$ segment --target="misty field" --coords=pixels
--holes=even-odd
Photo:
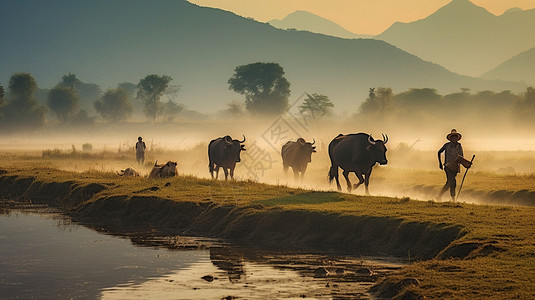
[[[296,181],[292,173],[284,174],[280,156],[280,145],[296,136],[275,136],[277,120],[185,121],[173,123],[133,123],[95,126],[90,133],[76,128],[46,131],[6,137],[0,148],[0,170],[7,172],[0,176],[2,194],[22,200],[64,207],[78,218],[101,225],[112,225],[118,221],[124,226],[148,225],[153,230],[182,230],[208,236],[316,248],[332,248],[353,254],[392,255],[416,262],[374,286],[376,294],[389,298],[399,295],[419,295],[438,298],[532,298],[535,294],[533,266],[535,252],[533,234],[535,211],[528,206],[535,206],[535,155],[531,142],[520,130],[513,136],[501,135],[493,129],[475,131],[463,130],[463,145],[466,158],[476,155],[473,167],[468,171],[458,203],[434,200],[445,181],[445,173],[438,168],[437,151],[445,141],[446,129],[435,127],[416,129],[391,127],[385,132],[377,132],[374,124],[327,121],[310,125],[309,131],[300,131],[302,137],[315,143],[316,149],[303,180]],[[345,180],[341,177],[342,193],[338,193],[334,184],[329,184],[327,174],[330,164],[327,152],[328,143],[340,133],[368,132],[377,137],[388,133],[387,165],[374,167],[370,183],[370,196],[364,196],[363,186],[350,194],[345,191]],[[236,168],[234,181],[212,180],[209,175],[207,147],[210,140],[227,134],[235,138],[246,138],[244,151]],[[177,161],[179,177],[167,179],[146,179],[155,162],[161,163]],[[137,165],[133,145],[139,135],[147,142],[146,164]],[[128,167],[135,167],[143,176],[138,178],[121,177],[116,173]],[[456,177],[459,185],[463,173]]]
[[[7,167],[49,167],[67,171],[81,172],[98,172],[114,174],[129,167],[135,167],[142,175],[147,176],[155,162],[177,161],[179,174],[209,179],[207,148],[209,142],[193,141],[183,146],[174,147],[154,141],[147,142],[148,149],[144,166],[135,163],[135,155],[130,142],[122,141],[105,145],[90,151],[84,150],[82,143],[73,143],[40,150],[29,149],[2,151],[0,155],[3,165]],[[468,171],[459,200],[460,202],[514,205],[535,205],[535,151],[475,151],[465,150],[467,155],[476,154],[474,166]],[[389,162],[386,166],[375,166],[370,181],[370,194],[381,196],[409,197],[421,200],[435,200],[438,192],[445,182],[445,173],[439,169],[435,151],[410,149],[408,145],[402,142],[387,151]],[[266,146],[262,149],[256,146],[258,141],[250,138],[245,143],[248,150],[242,153],[242,162],[237,164],[236,177],[238,181],[245,180],[283,186],[311,189],[319,191],[336,191],[336,184],[328,182],[327,175],[330,165],[327,150],[328,140],[319,138],[316,143],[318,153],[314,153],[303,180],[295,180],[291,168],[287,174],[283,172],[280,154]],[[340,170],[340,181],[344,192],[348,191]],[[260,154],[269,155],[267,162],[258,159]],[[364,187],[359,187],[353,194],[364,194]],[[465,168],[457,177],[459,187]],[[359,181],[352,173],[350,177],[353,184]],[[224,178],[222,170],[219,175],[220,180]],[[510,202],[515,197],[521,199]],[[443,200],[449,200],[444,195]]]

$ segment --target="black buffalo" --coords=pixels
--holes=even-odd
[[[283,162],[283,169],[286,174],[289,167],[292,167],[296,181],[300,176],[303,177],[305,172],[307,168],[308,163],[311,162],[311,154],[316,151],[314,146],[315,142],[315,139],[313,143],[307,142],[302,138],[298,138],[297,141],[289,141],[282,146],[281,153],[282,158]]]
[[[350,193],[352,188],[348,176],[350,172],[354,172],[360,182],[353,187],[356,188],[365,182],[366,194],[369,194],[368,188],[369,180],[372,171],[372,167],[377,163],[383,165],[387,164],[386,153],[387,150],[385,146],[388,140],[388,136],[383,135],[383,140],[374,140],[370,135],[363,133],[357,133],[359,134],[339,135],[329,143],[329,154],[331,162],[331,167],[329,171],[329,180],[331,183],[334,177],[336,180],[338,191],[342,190],[339,181],[338,166],[343,170],[343,175],[347,182],[347,188]]]
[[[208,147],[209,165],[209,170],[213,180],[214,176],[214,170],[216,174],[215,177],[217,180],[218,176],[219,168],[223,168],[225,176],[225,180],[227,180],[229,171],[232,179],[233,179],[236,163],[241,161],[240,156],[240,152],[246,150],[242,144],[246,140],[244,135],[242,141],[236,140],[227,135],[227,136],[218,138],[211,141]]]

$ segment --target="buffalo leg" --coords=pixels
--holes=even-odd
[[[357,177],[359,180],[359,182],[358,183],[354,185],[354,189],[356,189],[363,183],[365,183],[365,180],[362,174],[363,173],[359,171],[355,171],[357,172],[354,172]]]
[[[294,174],[294,178],[296,182],[299,181],[299,171],[295,168],[292,167],[293,172]]]
[[[329,171],[329,179],[331,183],[333,178],[336,180],[337,187],[337,190],[340,192],[342,189],[339,180],[338,166],[332,165]]]
[[[365,193],[366,195],[370,195],[369,192],[368,188],[369,184],[369,180],[371,175],[372,169],[370,169],[365,175]]]
[[[345,169],[342,174],[343,174],[344,178],[346,179],[347,185],[347,189],[349,193],[351,193],[352,187],[351,188],[351,183],[348,176],[349,175],[349,171],[345,171]]]
[[[290,166],[284,165],[283,166],[283,170],[286,175],[287,175],[287,174],[289,167]]]
[[[216,175],[215,173],[215,179],[218,179],[218,176],[220,167],[217,165],[215,167],[215,171]]]
[[[225,176],[225,180],[228,180],[228,172],[227,168],[223,167],[223,169]]]
[[[234,167],[231,167],[230,170],[230,176],[232,180],[234,176]]]
[[[336,179],[337,189],[338,191],[342,191],[342,190],[339,180],[339,175],[337,174],[335,178]]]

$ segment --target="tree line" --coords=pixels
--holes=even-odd
[[[56,86],[39,96],[46,98],[46,103],[39,103],[36,99],[36,93],[43,93],[38,87],[36,80],[30,73],[15,73],[10,78],[7,91],[0,85],[0,124],[7,128],[37,128],[45,126],[47,112],[54,115],[60,124],[79,125],[87,125],[95,122],[95,117],[88,116],[88,102],[102,119],[108,122],[124,122],[132,115],[134,106],[138,106],[149,120],[154,121],[158,119],[170,121],[184,110],[184,106],[174,101],[181,88],[177,85],[171,85],[172,76],[151,74],[143,78],[136,84],[124,82],[103,92],[97,85],[83,82],[71,73],[64,75]],[[232,76],[228,81],[229,89],[246,97],[244,102],[234,101],[228,104],[227,113],[234,115],[241,115],[246,111],[254,115],[280,115],[289,108],[290,83],[284,76],[284,70],[279,64],[258,62],[236,67]],[[327,96],[318,94],[309,94],[300,107],[301,113],[315,115],[327,115],[332,112],[333,104]],[[168,99],[164,104],[161,99],[166,94]]]
[[[509,124],[523,126],[532,124],[532,117],[535,113],[535,91],[534,87],[528,87],[525,92],[515,94],[508,90],[500,92],[486,91],[477,91],[473,92],[469,89],[463,88],[458,92],[442,95],[438,93],[436,89],[428,88],[414,88],[395,94],[390,87],[380,87],[370,91],[369,97],[359,106],[358,111],[354,117],[363,120],[373,120],[405,124],[423,125],[441,121],[453,121],[464,120],[474,121],[478,124]]]
[[[95,117],[90,117],[87,108],[88,100],[99,117],[108,122],[124,122],[132,115],[134,105],[151,121],[163,120],[170,121],[185,109],[183,105],[174,101],[180,90],[180,86],[171,84],[172,76],[151,74],[144,77],[136,84],[124,82],[103,92],[97,85],[84,83],[71,73],[64,75],[58,84],[46,92],[46,103],[37,103],[35,95],[38,90],[37,82],[30,73],[16,73],[11,76],[6,90],[0,84],[0,125],[4,128],[39,128],[45,125],[47,112],[53,113],[60,124],[85,125],[95,122]],[[520,123],[529,123],[535,111],[535,88],[529,87],[524,93],[514,94],[510,91],[495,92],[489,91],[472,92],[468,89],[462,89],[458,92],[442,95],[432,88],[414,88],[395,94],[391,88],[380,87],[376,89],[370,89],[369,97],[362,102],[353,118],[364,121],[375,120],[409,123],[433,122],[439,119],[469,118],[475,121],[487,122],[491,119],[496,122],[513,119]],[[289,109],[290,83],[285,77],[283,68],[278,63],[268,63],[258,62],[236,67],[228,82],[229,89],[245,97],[244,102],[236,101],[227,104],[226,113],[237,116],[247,112],[253,115],[280,115]],[[334,105],[327,95],[313,93],[307,95],[298,108],[301,114],[316,118],[332,115]],[[167,102],[162,101],[163,95],[167,95]]]

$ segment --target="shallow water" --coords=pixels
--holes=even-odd
[[[219,244],[207,249],[196,249],[190,241],[186,247],[171,249],[159,246],[153,239],[146,243],[101,233],[72,222],[66,216],[41,209],[36,210],[2,209],[0,215],[0,299],[64,299],[68,298],[85,299],[230,299],[235,298],[256,299],[279,298],[316,298],[325,299],[341,297],[368,298],[367,289],[379,278],[404,265],[393,261],[368,260],[318,254],[253,250]]]

